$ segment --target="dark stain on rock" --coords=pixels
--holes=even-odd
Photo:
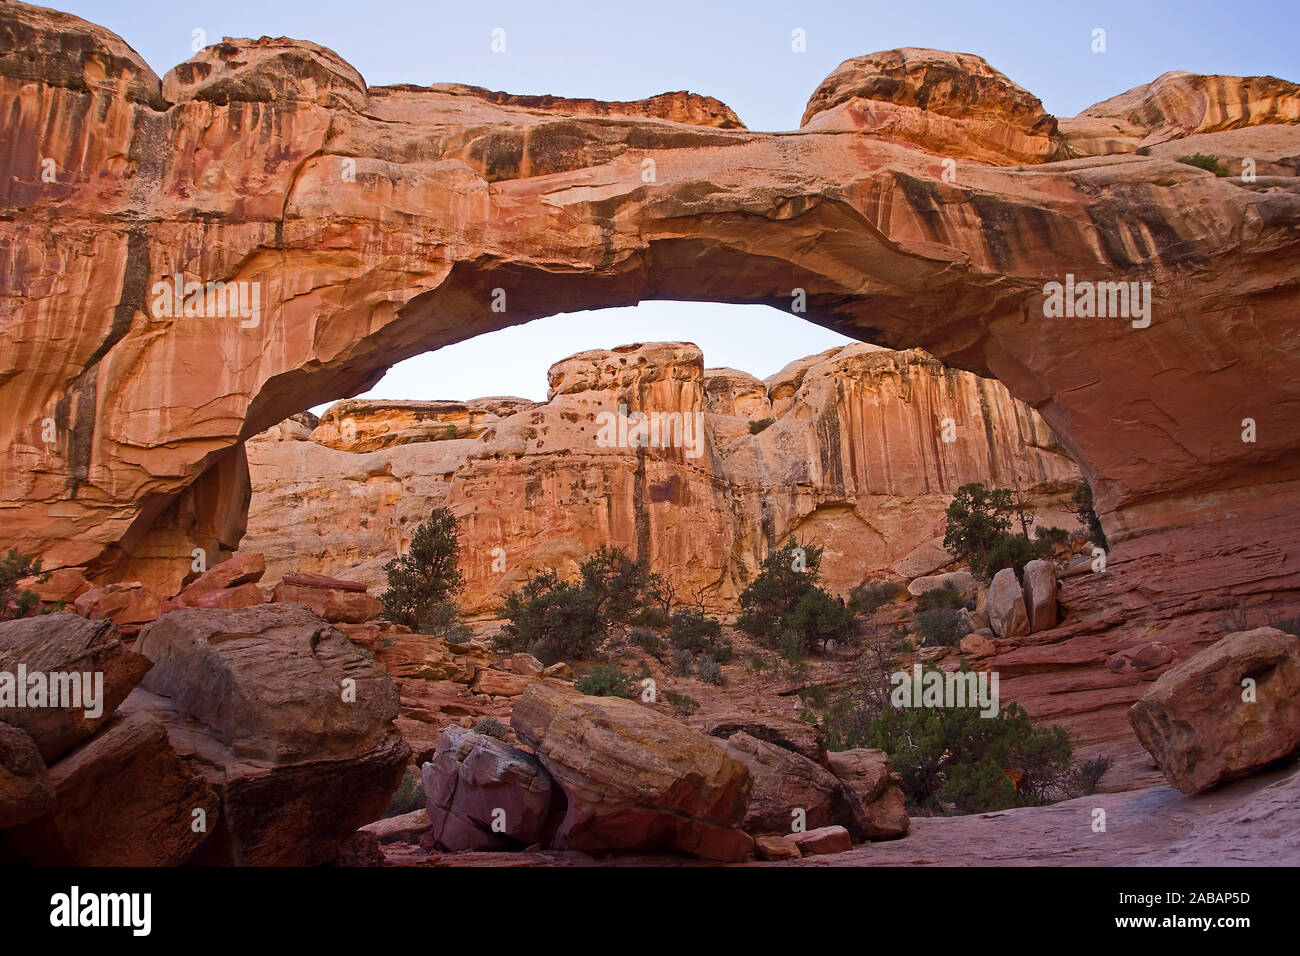
[[[647,499],[646,449],[640,446],[637,450],[637,462],[634,480],[634,513],[636,540],[636,551],[635,560],[639,562],[650,562],[650,520]]]
[[[489,183],[519,178],[524,152],[522,136],[514,131],[506,133],[490,133],[474,140],[468,148],[468,157],[483,177]]]
[[[543,494],[542,487],[542,483],[540,479],[530,479],[526,482],[525,489],[525,510],[532,510],[541,500]]]
[[[683,498],[685,489],[678,475],[671,475],[666,480],[654,483],[649,488],[649,499],[651,503],[659,503],[668,502],[676,504],[684,504]]]
[[[1086,212],[1102,243],[1109,261],[1118,267],[1128,269],[1144,263],[1144,259],[1135,259],[1129,245],[1135,247],[1146,261],[1154,259],[1166,264],[1204,262],[1207,258],[1196,250],[1196,243],[1180,237],[1159,207],[1135,189],[1121,189],[1118,194],[1107,196],[1087,206]],[[1132,244],[1124,242],[1126,235]]]
[[[996,483],[999,477],[998,456],[994,442],[994,432],[987,392],[987,384],[985,379],[976,376],[975,380],[979,397],[980,409],[989,455],[990,478]]]

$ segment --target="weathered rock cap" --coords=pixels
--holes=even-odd
[[[205,47],[188,60],[171,69],[162,80],[162,95],[172,104],[193,100],[225,105],[235,102],[306,102],[332,109],[363,110],[366,104],[366,84],[361,74],[334,51],[315,43],[282,37],[274,38],[264,36],[257,40],[225,37],[222,42]]]
[[[426,88],[435,92],[474,97],[497,105],[521,108],[536,112],[606,116],[624,116],[667,120],[679,123],[725,129],[746,129],[733,110],[716,98],[684,91],[672,91],[633,101],[603,101],[587,98],[570,98],[551,95],[525,95],[491,90],[481,87],[455,83],[438,83]],[[418,90],[423,88],[401,85],[403,89]]]
[[[1100,102],[1084,110],[1078,117],[1114,120],[1125,125],[1141,139],[1140,147],[1200,133],[1214,132],[1258,125],[1300,123],[1300,85],[1270,76],[1251,76],[1205,75],[1177,70],[1163,74],[1152,81]]]
[[[1187,794],[1247,775],[1300,749],[1300,637],[1269,627],[1234,633],[1165,672],[1129,710],[1129,719],[1138,738],[1174,787]]]
[[[928,49],[902,48],[844,60],[813,93],[801,121],[801,128],[843,104],[857,100],[875,116],[876,131],[932,150],[1000,164],[1045,162],[1058,151],[1057,120],[1043,109],[1041,101],[976,55]],[[861,120],[828,120],[835,127],[862,127]]]
[[[137,52],[111,31],[78,17],[51,9],[19,3],[4,3],[4,29],[0,31],[0,75],[27,81],[41,82],[78,91],[108,91],[132,101],[158,108],[164,108],[158,77]]]

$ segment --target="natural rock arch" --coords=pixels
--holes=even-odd
[[[2,484],[6,543],[97,575],[179,584],[194,546],[220,552],[238,544],[248,492],[241,441],[300,409],[364,390],[396,361],[482,332],[556,313],[666,298],[791,306],[794,289],[806,291],[806,318],[879,345],[924,348],[950,364],[995,377],[1043,415],[1092,481],[1108,535],[1151,580],[1166,578],[1157,554],[1244,590],[1295,588],[1300,545],[1288,527],[1300,486],[1297,366],[1300,342],[1290,326],[1300,304],[1300,187],[1294,173],[1300,93],[1282,80],[1172,74],[1059,123],[1031,96],[975,57],[907,49],[846,62],[817,91],[797,132],[752,133],[716,100],[681,93],[625,104],[502,95],[457,86],[370,88],[337,54],[305,41],[224,40],[159,79],[120,38],[75,17],[13,3],[4,7],[0,99],[12,125],[0,193],[3,206]],[[1151,282],[1153,321],[1142,329],[1123,319],[1045,318],[1044,283],[1078,279]],[[154,282],[179,273],[188,281],[246,282],[260,294],[258,319],[154,316]],[[1259,179],[1222,178],[1174,161],[1186,140],[1212,141],[1221,158],[1256,160]],[[1244,418],[1256,421],[1256,442],[1241,441]]]

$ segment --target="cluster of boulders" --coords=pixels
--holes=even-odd
[[[783,859],[847,849],[855,842],[905,836],[910,826],[899,781],[883,751],[857,750],[827,755],[819,729],[802,721],[737,714],[701,719],[691,727],[635,700],[583,695],[565,682],[547,678],[530,686],[516,702],[509,721],[520,746],[457,726],[446,728],[431,760],[422,765],[428,828],[421,836],[426,844],[448,851],[548,848],[589,852],[686,852],[709,860]]]
[[[1002,569],[994,575],[987,589],[982,589],[974,575],[967,570],[928,574],[912,579],[907,586],[908,595],[916,598],[936,588],[949,588],[975,603],[974,609],[962,608],[959,614],[967,633],[960,643],[961,654],[974,658],[991,656],[998,651],[996,639],[1013,639],[1056,627],[1059,619],[1057,567],[1053,561],[1038,559],[1027,562],[1020,578],[1013,568]]]
[[[67,611],[0,623],[0,860],[66,865],[308,865],[332,861],[357,828],[383,814],[411,753],[394,726],[399,697],[390,677],[329,623],[301,604],[270,604],[233,610],[198,607],[175,610],[141,629],[133,650],[125,646],[110,619],[88,620]],[[70,702],[67,691],[75,685],[91,691]],[[31,693],[12,693],[20,681]]]

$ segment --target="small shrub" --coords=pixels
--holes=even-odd
[[[1093,493],[1090,485],[1086,482],[1081,482],[1073,494],[1071,504],[1066,506],[1070,513],[1075,514],[1083,528],[1093,542],[1103,548],[1108,550],[1108,544],[1098,516],[1095,511]]]
[[[719,664],[723,664],[728,663],[733,660],[735,652],[731,643],[727,642],[712,652],[712,660]]]
[[[1054,547],[1064,545],[1068,543],[1070,535],[1068,529],[1052,526],[1048,527],[1038,526],[1034,530],[1036,540],[1045,541]]]
[[[21,553],[15,548],[11,548],[0,562],[0,620],[25,617],[42,605],[38,594],[28,589],[19,589],[16,583],[22,579],[34,575],[43,583],[49,580],[50,572],[41,573],[42,561]]]
[[[697,673],[699,678],[706,683],[720,686],[725,682],[721,666],[716,661],[709,657],[700,657],[697,666]]]
[[[766,669],[768,665],[766,660],[760,654],[752,654],[747,665],[752,672],[757,673]]]
[[[616,668],[605,664],[598,664],[575,682],[575,689],[583,694],[591,696],[607,696],[631,699],[636,695],[635,683],[631,677],[623,673]]]
[[[1217,618],[1218,625],[1224,633],[1230,634],[1245,631],[1250,629],[1248,609],[1241,606],[1239,599],[1234,597],[1225,597],[1214,600],[1211,604],[1221,610],[1221,614]]]
[[[675,648],[684,648],[693,651],[712,652],[719,644],[722,631],[720,623],[695,609],[687,609],[673,613],[668,639]]]
[[[751,434],[758,434],[773,424],[776,420],[771,417],[767,417],[750,422],[748,427]]]
[[[694,656],[693,652],[685,648],[679,648],[673,651],[671,658],[671,666],[674,673],[683,676],[689,676],[692,671],[694,663]]]
[[[806,647],[803,635],[796,631],[783,631],[778,638],[775,649],[780,657],[788,663],[797,665],[803,662]]]
[[[1072,767],[1072,749],[1067,732],[1059,726],[1035,727],[1019,704],[1009,703],[993,718],[982,717],[979,707],[884,707],[872,715],[863,746],[885,750],[902,778],[902,787],[910,805],[922,813],[942,812],[944,804],[954,804],[959,813],[981,813],[1021,806],[1037,806],[1052,799],[1067,796]],[[1011,783],[1010,770],[1019,771],[1019,787]]]
[[[663,640],[647,627],[633,627],[629,635],[630,641],[648,654],[657,659],[661,657],[665,649],[665,644]]]
[[[960,643],[966,632],[958,609],[950,607],[934,607],[916,614],[917,627],[923,638],[924,643],[929,646],[955,646]]]
[[[987,489],[980,481],[961,486],[947,508],[944,545],[954,557],[975,567],[982,564],[989,552],[1001,538],[1010,532],[1014,503],[1009,489]]]
[[[424,616],[420,633],[436,636],[452,644],[463,644],[473,637],[473,629],[463,621],[456,606],[449,601],[442,601],[430,608]]]
[[[799,691],[797,695],[803,701],[811,706],[820,708],[825,707],[828,701],[828,692],[826,687],[821,684],[812,684]]]
[[[426,796],[423,786],[422,774],[418,768],[408,766],[404,773],[400,784],[384,814],[385,818],[397,816],[424,808],[426,804]]]
[[[1034,542],[1019,534],[1008,534],[999,538],[978,567],[982,577],[989,581],[998,571],[1009,567],[1014,569],[1018,578],[1022,576],[1025,565],[1033,560],[1050,556],[1052,549],[1052,543],[1044,538]]]
[[[591,658],[605,640],[606,632],[595,596],[575,582],[560,581],[553,569],[548,569],[528,579],[521,588],[507,595],[503,614],[508,620],[493,640],[498,649],[508,652],[525,650],[547,666],[565,660]]]
[[[1268,621],[1269,625],[1292,635],[1300,636],[1300,615],[1290,616],[1284,616],[1272,613],[1268,615]]]
[[[678,714],[690,714],[697,710],[700,705],[698,701],[684,694],[673,691],[669,691],[665,693],[665,699],[674,709]]]
[[[950,580],[944,586],[923,592],[917,599],[917,611],[921,612],[938,608],[962,608],[967,602]]]
[[[473,727],[473,732],[508,742],[510,735],[509,729],[503,723],[493,716],[486,716]]]
[[[1212,172],[1217,176],[1224,177],[1230,175],[1230,169],[1226,166],[1221,164],[1217,156],[1198,152],[1190,155],[1185,155],[1177,158],[1177,162],[1197,167]]]
[[[1071,791],[1078,796],[1090,795],[1096,792],[1103,777],[1113,765],[1113,760],[1103,756],[1094,758],[1076,763],[1073,769],[1071,777]]]
[[[445,431],[446,438],[456,438],[458,435],[458,431],[457,427],[454,423],[448,425]]]
[[[646,606],[632,613],[627,620],[628,624],[643,628],[665,627],[669,625],[669,615],[661,608],[653,606]]]
[[[852,589],[850,595],[849,606],[852,611],[859,614],[871,614],[895,599],[900,592],[901,586],[895,582],[881,579],[865,582]]]

